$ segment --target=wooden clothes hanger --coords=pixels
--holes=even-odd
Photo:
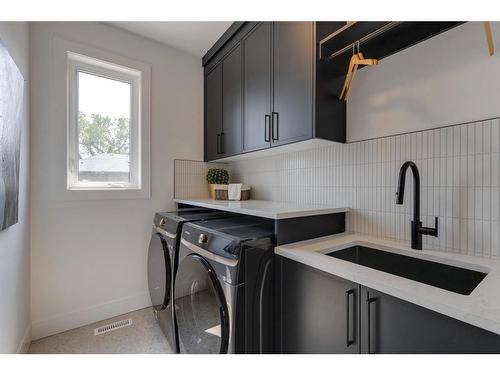
[[[363,55],[359,50],[359,41],[358,43],[358,51],[359,52],[355,53],[355,44],[352,45],[353,54],[350,60],[348,68],[341,93],[339,98],[344,100],[347,95],[350,88],[350,85],[358,68],[358,62],[365,57]]]
[[[357,59],[355,59],[354,63],[354,67],[352,73],[351,73],[349,82],[346,91],[344,95],[344,100],[346,99],[348,94],[350,90],[355,77],[355,75],[360,65],[378,65],[378,60],[376,59],[365,59],[363,53],[359,52],[357,54]]]
[[[492,56],[494,55],[494,46],[490,22],[483,22],[483,25],[486,39],[488,48],[489,55]]]
[[[378,59],[365,59],[364,55],[360,52],[359,47],[359,41],[358,41],[352,45],[353,49],[353,54],[350,60],[341,92],[338,99],[346,100],[352,85],[354,78],[359,66],[374,65],[378,65]],[[494,46],[490,22],[483,22],[483,24],[489,55],[492,56],[494,55]],[[357,44],[357,53],[355,53],[355,48]]]
[[[344,82],[339,98],[343,100],[346,95],[349,88],[352,77],[355,73],[357,69],[357,65],[356,63],[359,59],[358,55],[357,54],[353,54],[351,58],[349,63],[348,70],[347,70]]]
[[[343,100],[346,100],[356,73],[359,66],[364,65],[378,65],[378,59],[366,59],[363,54],[363,53],[359,51],[359,40],[357,43],[357,48],[358,52],[354,54],[354,43],[353,46],[353,55],[350,60],[343,87],[339,98]]]

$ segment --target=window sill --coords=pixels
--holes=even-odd
[[[108,188],[104,189],[100,188],[80,188],[76,189],[72,188],[73,189],[66,189],[53,196],[53,200],[65,201],[68,200],[112,200],[116,199],[120,200],[139,199],[151,199],[151,193],[149,188],[136,189],[126,188]]]
[[[142,189],[138,187],[122,186],[71,186],[73,187],[69,187],[65,190],[70,191],[108,191],[112,192],[119,191],[139,191]]]

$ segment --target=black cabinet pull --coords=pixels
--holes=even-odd
[[[346,291],[346,310],[347,314],[346,325],[346,346],[348,347],[353,344],[354,344],[354,336],[351,340],[350,329],[351,313],[354,313],[354,309],[350,310],[350,296],[353,295],[354,297],[354,290],[350,290]],[[354,322],[354,318],[352,321]]]
[[[368,291],[367,293],[367,299],[366,297],[367,305],[367,349],[368,354],[371,354],[371,304],[376,301],[376,299],[372,297],[371,299]]]
[[[272,112],[272,139],[273,141],[277,141],[279,138],[279,113],[277,112]]]
[[[221,132],[220,135],[220,145],[221,143],[220,150],[221,150],[220,153],[223,154],[225,153],[224,148],[224,137],[225,133],[223,132]]]
[[[216,146],[217,150],[217,154],[220,154],[220,139],[221,135],[219,134],[217,134],[217,144]]]
[[[265,117],[265,142],[269,142],[271,141],[270,138],[271,129],[270,128],[270,115],[266,114]]]

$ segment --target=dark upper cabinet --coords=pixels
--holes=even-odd
[[[210,72],[216,64],[223,64],[222,104],[223,112],[222,129],[209,124],[210,119],[209,112],[215,112],[209,108],[215,101],[207,97],[212,91],[206,88],[205,93],[206,120],[205,129],[206,161],[214,160],[241,153],[254,151],[318,137],[339,142],[345,142],[345,103],[336,104],[331,87],[324,89],[318,86],[321,90],[319,98],[329,107],[334,106],[336,111],[318,112],[322,117],[318,122],[313,115],[318,111],[315,101],[316,76],[323,77],[323,73],[316,74],[316,46],[314,22],[248,22],[238,28],[232,38],[225,38],[225,44],[216,52],[212,50],[205,60],[205,72]],[[238,80],[236,61],[240,52],[242,61],[240,74],[242,79]],[[240,110],[242,114],[241,129],[241,142],[238,134],[237,114]],[[226,75],[228,60],[234,60],[232,75]],[[340,28],[343,23],[332,23],[322,29]],[[234,94],[238,88],[241,83],[241,96]],[[332,122],[332,115],[336,117]]]
[[[244,106],[243,127],[243,151],[252,151],[270,147],[271,96],[272,92],[271,38],[272,26],[270,22],[264,22],[259,24],[244,37],[242,41],[243,49],[244,68],[243,77]]]
[[[314,52],[314,24],[310,22],[273,22],[273,95],[272,128],[271,137],[273,146],[280,145],[312,138],[313,134],[313,96]]]
[[[220,158],[220,139],[222,131],[222,65],[218,64],[209,72],[205,75],[205,156],[207,160],[212,160]]]
[[[375,354],[419,354],[478,353],[500,353],[500,336],[490,332],[391,296],[363,286],[361,292],[361,352]]]
[[[242,59],[241,46],[237,45],[205,75],[205,156],[206,160],[213,160],[241,153],[242,135]]]
[[[244,62],[244,109],[243,132],[243,151],[252,151],[312,138],[313,132],[313,69],[314,57],[313,22],[265,22],[259,24],[243,38]]]
[[[332,276],[283,257],[279,257],[278,267],[279,267],[280,306],[278,351],[282,353],[359,353],[359,289],[357,284]]]
[[[220,153],[224,156],[229,156],[241,153],[242,147],[242,59],[241,46],[237,45],[222,61],[222,130],[220,138]]]
[[[458,22],[244,22],[234,24],[216,43],[204,57],[205,79],[205,159],[210,161],[241,153],[249,152],[315,138],[338,142],[346,142],[346,102],[338,98],[352,52],[352,45],[357,41],[362,40],[362,49],[366,56],[381,59],[459,24]],[[207,76],[219,74],[221,93],[215,88],[214,80]],[[217,127],[214,122],[219,110],[222,117]],[[211,72],[217,65],[221,65],[222,72]],[[218,98],[210,98],[213,92]]]

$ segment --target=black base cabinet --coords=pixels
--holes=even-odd
[[[280,292],[280,313],[278,349],[279,353],[324,353],[329,354],[340,353],[344,354],[353,353],[359,353],[359,308],[359,289],[357,284],[327,274],[283,257],[278,257],[278,276]]]
[[[283,257],[278,256],[277,266],[278,284],[278,337],[277,348],[279,353],[321,353],[344,354],[349,353],[378,354],[424,354],[487,353],[500,353],[500,335],[479,328],[380,292],[328,274],[313,268]]]
[[[484,353],[500,353],[500,335],[479,328],[416,305],[363,286],[361,286],[361,352],[368,354],[431,354]]]

